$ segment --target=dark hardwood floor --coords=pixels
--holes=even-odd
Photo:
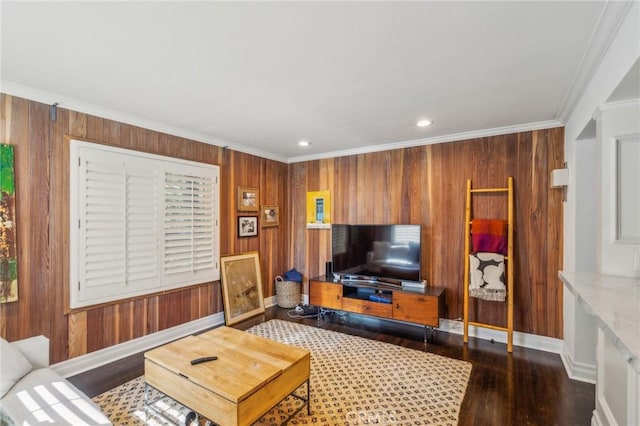
[[[235,328],[246,329],[265,320],[276,318],[293,321],[372,339],[470,362],[473,366],[470,379],[460,413],[459,425],[590,425],[592,413],[595,403],[595,386],[568,379],[559,355],[514,346],[513,354],[507,354],[505,344],[470,338],[469,345],[464,345],[460,335],[440,332],[425,347],[423,329],[419,327],[352,314],[336,313],[327,316],[319,322],[315,318],[293,319],[287,315],[288,309],[274,307],[268,308],[265,316],[259,316],[239,324]],[[71,382],[90,396],[94,396],[143,374],[143,354],[137,354],[70,378]]]

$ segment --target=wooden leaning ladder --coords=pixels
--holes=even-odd
[[[508,176],[508,184],[506,188],[492,188],[472,189],[470,179],[467,180],[466,189],[465,239],[464,242],[464,315],[464,344],[468,343],[468,333],[469,325],[507,332],[507,350],[510,354],[513,350],[513,277],[514,273],[513,256],[513,229],[514,215],[513,178]],[[505,257],[506,269],[507,309],[507,326],[503,327],[469,320],[469,296],[470,262],[469,258],[471,247],[470,243],[471,233],[471,202],[473,193],[506,193],[508,198],[508,207],[507,256]]]

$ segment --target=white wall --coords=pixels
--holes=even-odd
[[[564,259],[563,270],[568,271],[596,272],[598,249],[600,200],[599,193],[600,178],[598,173],[600,158],[597,142],[594,138],[579,140],[581,133],[589,125],[600,105],[604,104],[640,57],[640,3],[634,2],[620,26],[618,31],[596,69],[593,76],[566,121],[565,132],[565,159],[570,172],[570,178],[564,212]],[[595,321],[579,304],[566,286],[564,292],[564,338],[563,361],[570,377],[592,382],[595,378],[596,330]]]
[[[596,272],[596,249],[597,243],[596,232],[587,232],[583,230],[595,230],[597,225],[597,215],[598,209],[596,191],[598,183],[597,146],[595,138],[576,141],[575,164],[572,170],[576,180],[579,184],[573,186],[570,190],[575,192],[575,204],[576,208],[575,229],[582,230],[575,235],[575,270],[587,272]]]
[[[602,104],[596,115],[596,124],[600,186],[597,192],[599,197],[598,238],[596,242],[597,272],[603,275],[612,275],[630,277],[640,277],[640,266],[637,259],[640,253],[640,100]]]
[[[570,172],[569,188],[564,211],[564,262],[563,269],[569,271],[580,271],[577,267],[576,247],[581,233],[594,233],[594,228],[586,228],[589,224],[577,220],[579,215],[577,194],[592,189],[592,183],[588,180],[583,181],[577,180],[577,159],[588,155],[588,153],[578,153],[583,149],[590,149],[582,144],[578,137],[593,117],[600,105],[606,103],[607,99],[626,75],[640,56],[640,3],[634,1],[611,44],[604,55],[591,80],[567,120],[565,128],[565,159]],[[584,180],[584,172],[579,176]]]

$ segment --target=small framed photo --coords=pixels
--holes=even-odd
[[[238,216],[238,237],[250,237],[258,235],[258,216]]]
[[[261,227],[271,227],[279,225],[279,210],[278,206],[274,205],[262,205],[261,208]]]
[[[259,200],[259,191],[257,188],[243,187],[238,187],[237,202],[237,211],[245,211],[258,212]]]

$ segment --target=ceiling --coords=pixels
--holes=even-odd
[[[24,94],[69,108],[284,161],[295,161],[537,128],[561,125],[579,90],[607,43],[594,43],[595,37],[612,36],[601,28],[607,3],[602,1],[538,2],[257,2],[2,2],[1,79],[4,93]],[[433,119],[433,125],[422,128],[415,126],[418,119]],[[312,144],[305,149],[296,145],[302,138]]]

